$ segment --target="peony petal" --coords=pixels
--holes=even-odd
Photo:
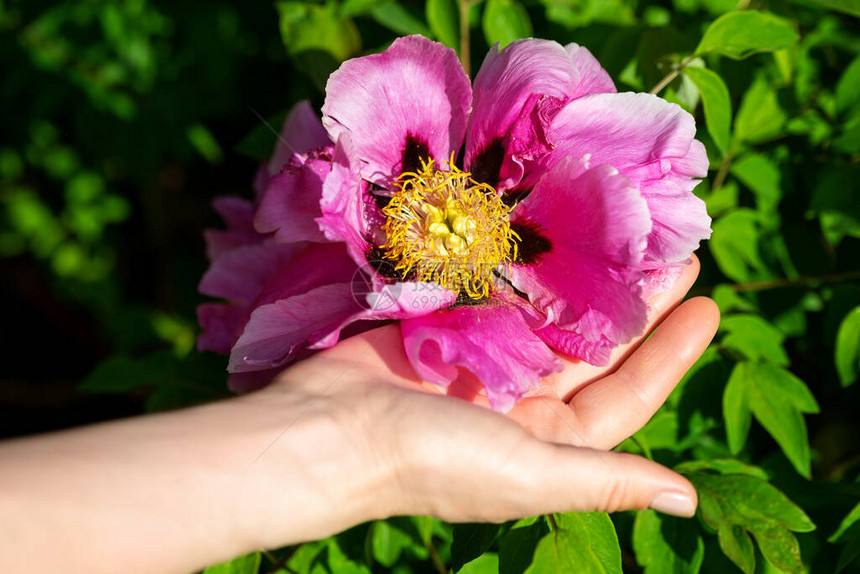
[[[353,283],[339,283],[319,287],[297,295],[257,307],[252,313],[243,332],[232,349],[228,368],[229,372],[246,372],[282,366],[295,357],[295,353],[305,348],[318,349],[329,347],[336,343],[342,329],[358,321],[400,319],[430,313],[441,307],[452,304],[456,299],[456,295],[437,286],[413,283],[391,285],[384,293],[375,293],[371,296],[354,294]],[[437,296],[432,301],[424,301],[422,293],[429,289]]]
[[[594,340],[588,340],[581,333],[574,331],[564,330],[553,324],[549,324],[533,331],[548,346],[570,357],[577,358],[597,366],[606,366],[609,362],[611,351],[618,345],[602,335]],[[587,314],[593,312],[589,310]]]
[[[471,101],[471,87],[454,51],[420,36],[397,38],[388,49],[382,53],[349,60],[330,76],[326,88],[326,99],[323,109],[323,122],[332,140],[336,141],[344,134],[350,135],[362,164],[361,170],[365,179],[384,187],[389,185],[403,172],[420,168],[418,157],[432,158],[438,161],[447,161],[451,152],[458,150],[462,142]]]
[[[498,53],[496,48],[491,49],[475,79],[473,109],[465,160],[466,166],[476,180],[504,190],[514,187],[522,178],[525,164],[536,160],[550,150],[544,131],[554,114],[568,101],[594,91],[616,91],[610,78],[586,49],[573,44],[565,48],[555,42],[535,39],[516,40]]]
[[[556,148],[543,160],[541,168],[529,174],[527,185],[534,184],[544,170],[569,157],[579,158],[587,157],[591,165],[610,164],[632,180],[648,203],[654,223],[646,255],[649,260],[674,262],[686,259],[710,233],[710,222],[703,202],[690,193],[698,182],[695,178],[706,176],[707,161],[702,144],[694,140],[695,128],[693,118],[678,106],[649,94],[594,94],[572,101],[553,118],[547,137]]]
[[[252,307],[256,307],[294,296],[328,284],[351,282],[360,271],[348,253],[345,244],[339,242],[335,243],[312,243],[294,256],[287,265],[277,270],[275,275],[269,280],[253,301]]]
[[[350,284],[342,283],[323,286],[299,295],[257,307],[252,313],[243,332],[232,349],[228,366],[230,373],[255,371],[282,366],[290,360],[294,352],[313,337],[328,334],[343,318],[361,310],[350,294]]]
[[[457,367],[465,367],[481,380],[493,409],[506,412],[530,389],[538,385],[542,377],[561,370],[562,363],[530,330],[519,310],[514,306],[492,300],[488,305],[455,307],[402,322],[401,328],[406,354],[419,376],[428,381],[447,387],[458,376]]]
[[[359,161],[350,137],[346,133],[338,139],[332,160],[332,168],[323,185],[321,208],[322,214],[316,221],[328,241],[342,241],[346,243],[350,254],[358,265],[363,265],[374,244],[378,244],[379,240],[375,235],[380,229],[382,216],[359,173]]]
[[[272,383],[275,377],[282,372],[283,368],[274,368],[265,370],[228,374],[227,385],[230,391],[240,394],[249,393],[267,386]]]
[[[232,250],[223,254],[214,261],[201,280],[198,289],[202,294],[226,299],[239,304],[250,305],[265,286],[304,245],[298,244],[274,244],[271,239],[262,243],[246,245]]]
[[[313,241],[318,242],[327,240],[315,220],[322,215],[320,204],[322,198],[323,184],[332,168],[333,145],[303,155],[294,155],[281,171],[272,177],[261,200],[254,222],[257,230],[261,233],[275,232],[275,241],[284,243],[300,241]]]
[[[261,164],[254,178],[253,187],[257,198],[262,197],[272,177],[283,168],[294,154],[303,155],[313,150],[332,144],[319,118],[308,101],[304,100],[297,103],[287,116],[281,131],[277,136],[273,153],[269,161]]]
[[[573,91],[567,95],[571,99],[576,99],[592,93],[615,93],[617,90],[609,74],[587,48],[574,43],[570,43],[564,47],[571,58],[574,67],[578,73],[578,80]]]
[[[304,100],[295,104],[286,118],[281,132],[276,143],[273,154],[267,166],[268,176],[273,176],[281,170],[294,154],[304,154],[329,145],[332,143],[318,116],[308,100]]]
[[[567,159],[553,168],[515,211],[512,227],[521,237],[517,264],[511,265],[508,274],[514,286],[527,294],[533,305],[547,316],[549,322],[565,330],[577,333],[595,349],[575,355],[581,358],[600,355],[600,348],[605,346],[604,337],[614,345],[626,343],[645,328],[647,308],[641,297],[644,275],[639,269],[651,224],[646,203],[629,181],[609,165],[585,170],[583,161]]]
[[[197,341],[197,347],[199,351],[211,351],[221,354],[228,354],[232,346],[244,327],[244,323],[247,318],[248,310],[245,306],[206,303],[198,306],[196,310],[199,324],[203,330]]]

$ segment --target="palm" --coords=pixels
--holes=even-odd
[[[598,367],[563,357],[566,369],[547,378],[509,412],[508,416],[539,438],[553,442],[604,449],[611,448],[638,430],[653,415],[683,375],[706,347],[716,330],[719,314],[714,303],[706,299],[693,299],[676,308],[694,282],[699,270],[698,260],[694,259],[671,290],[655,296],[651,301],[651,314],[647,333],[637,340],[615,350],[608,366]],[[430,394],[447,394],[484,406],[489,405],[478,380],[469,372],[461,369],[461,375],[447,390],[417,378],[404,352],[398,327],[391,325],[349,339],[323,354],[326,358],[349,362],[350,367],[371,368],[388,382]],[[644,344],[645,339],[658,324],[661,328]]]

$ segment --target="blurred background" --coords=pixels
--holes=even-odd
[[[820,548],[858,498],[860,385],[855,384],[860,366],[860,4],[853,0],[487,0],[464,5],[453,0],[350,0],[262,2],[137,0],[0,0],[0,437],[16,436],[226,397],[225,357],[195,352],[196,306],[205,300],[195,288],[207,265],[202,230],[222,225],[209,205],[219,195],[251,196],[251,183],[259,162],[270,154],[278,127],[292,104],[307,97],[319,109],[326,77],[343,59],[381,50],[396,36],[419,32],[462,51],[461,14],[469,31],[468,55],[475,72],[491,44],[533,35],[587,46],[624,90],[648,91],[662,83],[660,94],[694,113],[711,159],[711,173],[697,189],[714,219],[714,236],[699,252],[704,267],[693,294],[715,296],[726,318],[718,339],[663,412],[624,449],[648,454],[665,463],[733,457],[764,468],[772,481],[824,524],[817,538],[800,538],[803,550],[836,567]],[[738,52],[716,49],[692,57],[708,25],[732,10],[764,10],[788,37],[765,49]],[[740,382],[750,364],[773,366],[774,379]],[[747,384],[743,401],[730,391]],[[725,411],[735,400],[742,405],[733,415]]]

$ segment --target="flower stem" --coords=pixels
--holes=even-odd
[[[655,95],[660,92],[679,75],[679,73],[693,61],[694,56],[690,55],[680,62],[676,67],[651,89],[649,93]]]
[[[460,43],[460,48],[459,53],[461,63],[467,75],[471,77],[470,64],[470,35],[469,22],[470,0],[459,0]]]
[[[727,284],[732,291],[741,292],[762,291],[771,289],[792,287],[823,283],[836,283],[860,279],[860,270],[840,273],[823,275],[801,277],[794,279],[781,278],[763,281]],[[705,286],[691,290],[690,296],[703,295],[709,295],[716,286]]]
[[[712,186],[712,190],[717,190],[723,186],[733,159],[735,152],[734,148],[730,146],[729,150],[724,157],[719,169],[714,179]]]

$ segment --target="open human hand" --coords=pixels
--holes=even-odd
[[[447,391],[418,379],[404,353],[398,325],[391,325],[358,335],[287,370],[271,388],[248,396],[245,400],[277,402],[276,396],[288,397],[302,413],[286,432],[317,437],[297,454],[309,474],[303,484],[319,491],[319,500],[351,509],[351,513],[334,513],[323,507],[308,509],[300,539],[326,536],[362,520],[400,514],[429,514],[451,521],[498,521],[558,511],[612,511],[646,507],[690,517],[696,509],[696,492],[683,477],[653,462],[635,456],[606,451],[643,427],[706,347],[716,331],[720,313],[710,299],[696,298],[678,306],[698,274],[698,261],[694,260],[671,290],[653,298],[649,330],[657,330],[615,351],[609,366],[600,368],[568,359],[564,371],[549,378],[505,415],[491,411],[476,379],[466,371]],[[271,472],[267,465],[296,464],[296,450],[286,457],[268,451],[256,464]],[[283,532],[276,544],[296,537],[296,532]],[[278,531],[274,522],[266,531]],[[467,400],[452,400],[443,393]]]

